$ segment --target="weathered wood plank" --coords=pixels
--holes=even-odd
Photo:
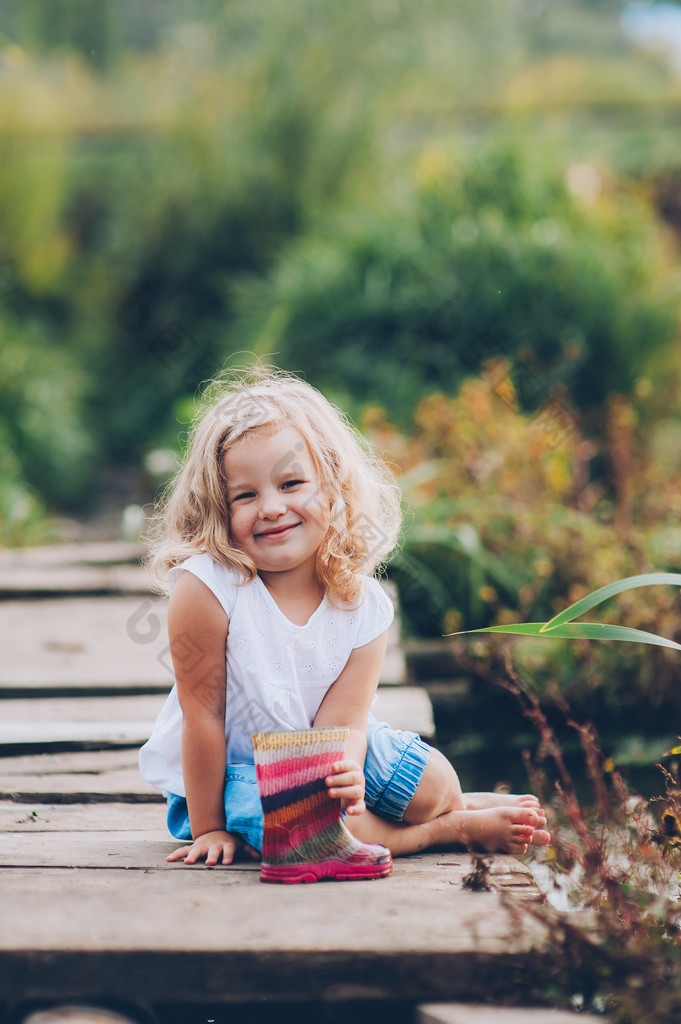
[[[173,865],[165,862],[166,856],[182,844],[170,837],[166,829],[162,827],[150,832],[131,831],[100,832],[82,832],[77,834],[54,831],[34,834],[24,831],[0,833],[0,869],[28,866],[39,868],[110,868],[154,870],[172,869]]]
[[[21,1024],[135,1024],[133,1018],[100,1007],[92,1006],[75,1005],[71,1004],[49,1008],[31,1013],[22,1020]]]
[[[104,724],[115,720],[122,725],[144,721],[153,723],[164,702],[163,695],[143,695],[128,697],[42,698],[36,699],[12,699],[3,701],[0,707],[2,718],[0,725],[0,735],[17,723],[32,723],[36,726],[66,724]]]
[[[258,864],[249,861],[213,869],[166,863],[165,856],[178,845],[166,832],[161,808],[115,805],[39,807],[35,818],[29,808],[0,804],[0,905],[9,928],[0,928],[0,988],[8,1000],[49,998],[86,1000],[106,997],[145,1001],[253,1001],[266,991],[271,1000],[366,998],[441,999],[483,997],[495,977],[495,993],[513,988],[496,977],[512,978],[516,967],[530,968],[546,945],[546,928],[521,910],[526,898],[535,899],[538,891],[526,866],[514,857],[489,857],[490,879],[497,892],[469,893],[461,885],[474,860],[467,854],[430,854],[397,860],[392,877],[376,882],[285,887],[261,885]],[[501,897],[514,892],[513,907]]]
[[[139,562],[144,550],[139,545],[112,542],[104,544],[84,544],[62,545],[0,551],[0,598],[6,599],[14,596],[39,595],[57,595],[67,593],[129,593],[136,594],[147,593],[151,588],[151,578]]]
[[[383,588],[395,607],[395,615],[389,628],[388,635],[387,649],[381,673],[381,684],[385,686],[400,686],[408,683],[407,665],[401,644],[400,627],[399,596],[395,585],[388,581],[382,581]]]
[[[90,776],[108,772],[136,768],[138,760],[137,751],[126,749],[112,751],[84,752],[30,755],[0,759],[0,770],[7,776],[33,777],[69,774]]]
[[[28,565],[17,567],[2,567],[0,574],[0,598],[6,599],[19,595],[55,595],[68,593],[75,594],[91,593],[95,595],[113,593],[143,594],[149,592],[151,585],[147,572],[142,567],[131,565],[113,565],[81,566],[75,565],[35,566]]]
[[[127,830],[123,829],[100,831],[94,829],[74,831],[33,831],[22,829],[0,832],[0,868],[19,868],[29,865],[36,868],[137,869],[147,871],[207,870],[203,864],[187,866],[166,862],[167,855],[182,844],[168,834],[159,814],[159,820],[153,828]],[[471,870],[472,862],[470,854],[443,854],[401,859],[392,884],[421,892],[448,891],[453,886],[461,888],[463,879]],[[514,896],[537,901],[539,897],[537,886],[527,868],[514,858],[498,856],[488,858],[490,891],[514,892]],[[250,872],[253,877],[240,879],[250,883],[259,873],[259,864],[243,859],[235,865],[218,869],[233,873]]]
[[[417,1024],[607,1024],[607,1018],[590,1014],[577,1013],[545,1007],[506,1007],[448,1003],[446,1004],[426,1004],[417,1008]]]
[[[103,803],[117,801],[132,803],[152,803],[163,802],[164,798],[160,791],[146,782],[135,767],[125,771],[105,772],[90,776],[76,775],[14,776],[0,772],[0,800],[7,800],[19,803],[35,802],[51,804],[62,803]]]
[[[76,686],[86,692],[99,686],[120,687],[146,685],[168,689],[172,686],[173,676],[166,633],[167,602],[159,597],[126,597],[70,598],[0,603],[0,634],[3,638],[3,657],[0,666],[0,695],[5,691],[19,692],[24,688],[37,692],[42,689]]]
[[[138,832],[157,835],[159,839],[170,838],[165,828],[166,815],[164,806],[151,803],[80,803],[51,805],[38,802],[21,804],[0,800],[0,832],[27,832],[33,835],[55,832],[70,832],[74,837],[77,832]]]
[[[97,870],[84,870],[74,875],[55,866],[58,856],[45,869],[19,864],[0,878],[1,903],[8,911],[22,903],[32,906],[41,889],[57,898],[81,891],[101,907],[104,915],[94,937],[109,948],[182,950],[191,947],[205,950],[339,948],[346,944],[352,949],[400,949],[411,948],[465,950],[476,947],[475,934],[490,953],[510,951],[528,947],[539,933],[532,927],[511,937],[505,934],[509,916],[495,893],[466,893],[460,883],[470,865],[468,854],[442,863],[435,854],[397,860],[391,877],[374,882],[307,886],[261,886],[257,862],[243,862],[218,869],[165,863],[164,857],[178,842],[171,839],[161,844],[136,838],[132,848],[126,832],[119,835],[126,849],[117,851],[119,866],[103,875]],[[0,948],[87,949],[77,913],[64,917],[49,899],[36,920],[29,914],[15,920],[15,936],[0,934]],[[374,907],[388,920],[406,899],[411,906],[419,907],[419,899],[428,901],[429,909],[437,907],[431,920],[422,912],[410,931],[384,931],[371,912]],[[228,888],[230,910],[247,909],[251,920],[240,936],[214,919],[216,894]],[[291,917],[277,915],[277,910],[299,909],[311,926],[309,931],[291,928]],[[161,915],[154,920],[142,911],[150,902]],[[120,891],[121,904],[106,898],[120,886],[128,886]],[[165,900],[170,892],[177,895],[164,910],[155,900]],[[142,867],[144,872],[128,871],[123,882],[122,870]],[[217,925],[215,934],[205,927],[209,920]],[[189,899],[191,911],[179,924]],[[445,892],[452,905],[442,905]],[[124,926],[119,930],[111,927],[112,921]],[[327,926],[330,920],[335,922],[331,934]],[[326,914],[337,909],[338,918]],[[352,920],[342,921],[345,911]]]
[[[0,666],[0,697],[16,697],[25,689],[39,695],[53,690],[60,693],[79,692],[86,694],[104,688],[123,693],[144,689],[153,692],[169,689],[174,681],[167,636],[167,600],[152,593],[135,596],[66,597],[47,599],[0,602],[0,634],[3,638],[3,657]],[[382,671],[382,682],[396,686],[405,679],[404,663],[395,626]]]
[[[306,886],[262,886],[256,866],[207,870],[174,865],[149,870],[9,868],[0,874],[0,903],[10,928],[0,930],[0,988],[9,999],[63,996],[77,991],[82,999],[102,994],[136,1000],[196,1001],[199,992],[202,999],[235,1002],[258,1000],[266,990],[269,999],[298,1001],[325,998],[463,999],[514,990],[517,969],[534,969],[547,943],[547,927],[498,893],[469,893],[462,889],[453,868],[439,865],[435,857],[397,861],[392,877],[380,881]]]
[[[51,750],[67,750],[103,748],[116,746],[140,747],[148,738],[164,701],[164,695],[145,695],[141,696],[113,697],[6,699],[0,703],[0,751],[6,755]],[[433,738],[434,726],[429,698],[423,690],[413,687],[391,687],[380,690],[376,702],[376,713],[379,719],[389,721],[395,728],[412,729],[427,738]]]
[[[433,739],[435,735],[435,728],[432,705],[426,691],[418,687],[380,687],[377,692],[374,710],[378,720],[388,722],[394,728],[415,731],[427,740]]]
[[[7,568],[17,568],[65,565],[138,564],[145,551],[141,544],[119,541],[88,542],[57,544],[41,546],[0,550],[0,574]]]
[[[126,748],[92,752],[82,751],[66,753],[0,758],[0,799],[17,803],[35,803],[42,805],[56,803],[96,803],[116,801],[125,801],[129,803],[155,803],[163,801],[162,794],[142,778],[138,769],[138,750]]]
[[[6,754],[55,749],[92,749],[98,747],[139,746],[149,737],[156,717],[163,703],[163,695],[119,698],[64,698],[20,700],[4,700],[0,706],[0,750]]]

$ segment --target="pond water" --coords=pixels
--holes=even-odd
[[[464,695],[454,686],[449,693],[445,685],[440,684],[431,692],[438,746],[456,768],[465,790],[490,790],[502,785],[513,791],[527,791],[528,775],[524,759],[526,751],[536,764],[540,747],[540,737],[535,727],[524,715],[516,698],[511,694],[475,683],[475,695],[470,691]],[[642,733],[633,731],[634,717],[628,729],[620,727],[598,734],[598,741],[604,760],[609,759],[631,789],[649,799],[664,792],[662,773],[656,764],[663,763],[668,769],[673,763],[663,754],[678,742],[678,732],[673,729]],[[592,789],[587,777],[584,751],[577,732],[567,724],[562,714],[548,712],[558,740],[562,755],[576,789],[587,801]],[[550,793],[558,774],[554,763],[548,756],[538,765],[546,775]]]
[[[669,2],[667,3],[634,3],[626,5],[620,17],[620,22],[625,36],[642,48],[665,54],[670,65],[677,73],[681,75],[681,5]]]

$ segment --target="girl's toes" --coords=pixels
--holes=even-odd
[[[532,844],[536,846],[544,846],[549,844],[551,839],[550,832],[543,829],[535,829],[532,836]]]
[[[516,824],[525,826],[529,826],[530,829],[534,828],[539,822],[539,816],[533,809],[527,808],[523,808],[513,817]]]

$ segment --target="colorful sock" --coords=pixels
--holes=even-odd
[[[390,851],[382,846],[363,843],[353,837],[343,824],[339,799],[330,799],[325,781],[336,761],[343,759],[348,730],[340,728],[313,728],[300,731],[257,733],[252,736],[258,786],[264,817],[261,880],[267,882],[315,882],[321,879],[349,880],[378,878],[390,874],[392,863]]]

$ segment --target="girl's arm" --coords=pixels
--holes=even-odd
[[[343,808],[349,814],[361,814],[365,808],[364,799],[364,777],[362,768],[366,757],[368,716],[378,683],[387,645],[388,630],[369,643],[353,650],[342,672],[327,692],[314,720],[314,727],[344,727],[350,729],[344,760],[333,766],[336,774],[327,780],[330,797],[341,797]]]
[[[208,865],[233,860],[236,843],[225,829],[224,788],[226,753],[225,724],[225,693],[226,681],[225,650],[229,621],[216,596],[195,576],[188,571],[180,575],[169,601],[168,629],[179,700],[183,714],[182,745],[182,764],[193,843],[171,854],[168,859],[193,863],[204,856]]]

